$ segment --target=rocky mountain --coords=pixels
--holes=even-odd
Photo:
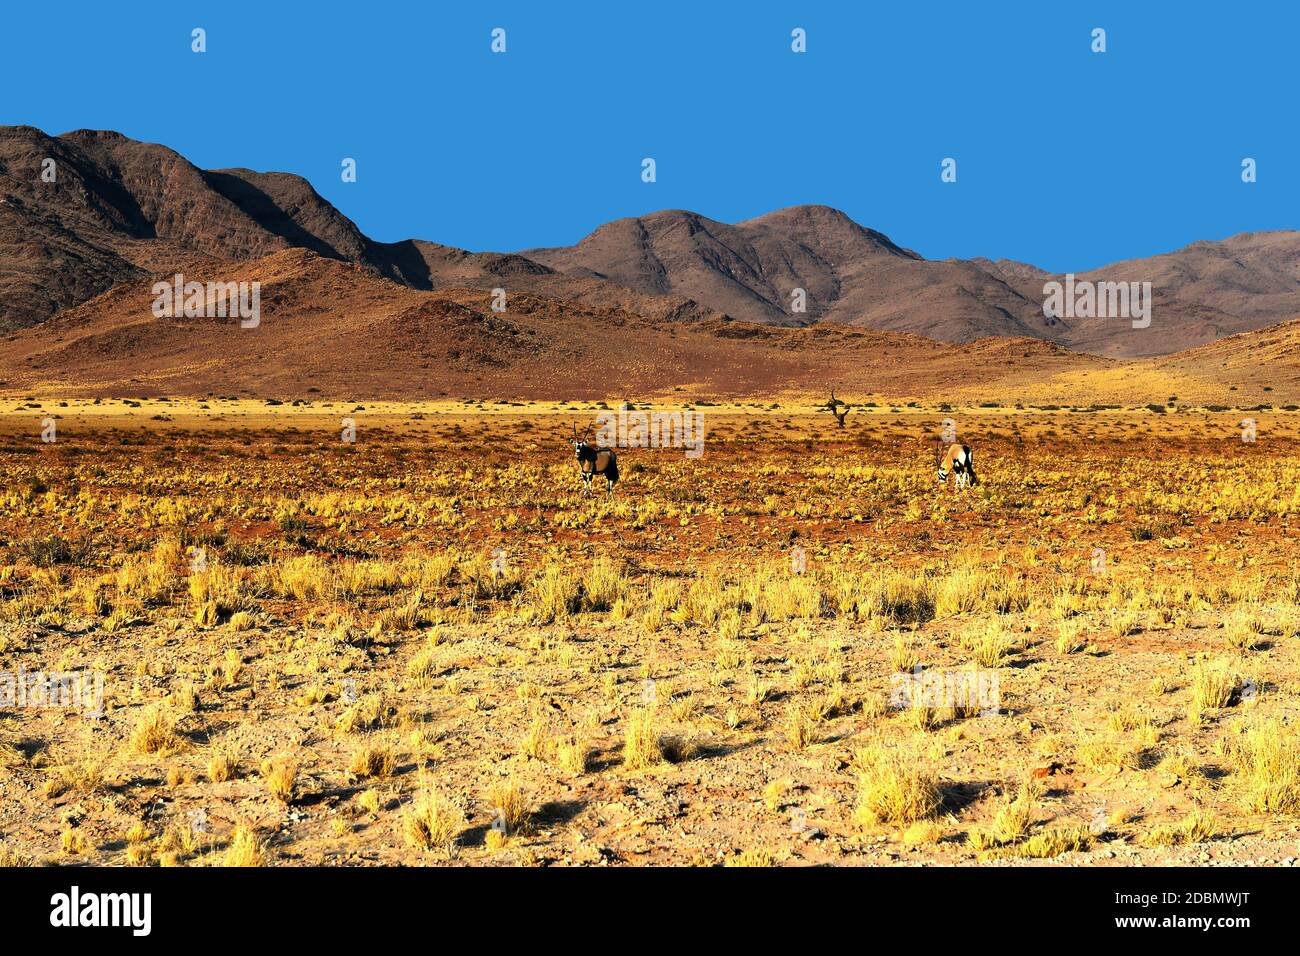
[[[1079,281],[1152,283],[1152,322],[1140,329],[1122,318],[1044,316],[1044,283],[1060,279],[1033,266],[1004,260],[929,260],[825,205],[796,206],[732,225],[679,209],[605,223],[575,246],[507,253],[473,252],[418,239],[389,243],[373,241],[298,175],[241,169],[201,170],[166,146],[137,142],[114,132],[81,130],[52,137],[33,127],[4,127],[0,129],[0,332],[29,328],[126,282],[170,275],[178,266],[250,262],[294,248],[356,266],[365,274],[414,290],[503,288],[593,310],[616,309],[656,321],[697,322],[725,319],[779,326],[835,324],[962,343],[988,337],[1027,337],[1113,358],[1166,354],[1300,315],[1300,231],[1245,234],[1080,274]]]

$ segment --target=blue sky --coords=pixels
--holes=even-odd
[[[1300,38],[1300,3],[1125,2],[743,2],[496,3],[172,2],[8,4],[0,40],[0,124],[26,123],[56,133],[83,127],[115,129],[135,138],[164,143],[204,168],[238,166],[299,173],[376,239],[424,238],[476,250],[569,244],[608,219],[679,207],[731,222],[797,203],[827,203],[929,257],[988,255],[1076,271],[1245,231],[1300,227],[1300,140],[1293,61]],[[1241,183],[1242,157],[1257,159],[1258,183]],[[358,182],[340,182],[341,158],[357,159]],[[207,29],[208,53],[190,52],[192,28]],[[1090,52],[1092,28],[1107,29],[1107,53]],[[944,157],[957,159],[957,183],[939,181]],[[506,29],[507,53],[489,51],[493,27]],[[792,53],[790,31],[806,28],[808,52]],[[641,182],[641,159],[656,159],[657,183]]]

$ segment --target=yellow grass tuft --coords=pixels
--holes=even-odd
[[[246,824],[240,823],[234,829],[225,853],[222,857],[222,865],[228,867],[261,867],[265,861],[265,845],[254,829]]]
[[[909,824],[932,817],[943,803],[936,776],[913,757],[875,745],[856,751],[855,762],[858,773],[858,800],[854,815],[855,821],[862,826],[884,823]]]
[[[167,755],[182,749],[184,739],[177,733],[175,721],[160,707],[155,706],[146,710],[137,721],[130,737],[131,746],[139,753],[149,755]]]

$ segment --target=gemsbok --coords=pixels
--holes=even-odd
[[[936,445],[937,469],[937,478],[940,485],[945,485],[950,472],[955,475],[955,487],[960,488],[972,486],[978,484],[979,480],[974,470],[972,452],[968,445],[954,443],[949,446],[946,453],[939,459],[942,444]]]
[[[603,476],[607,483],[607,494],[611,499],[619,477],[617,457],[612,449],[594,446],[588,442],[589,429],[585,431],[581,437],[577,435],[575,422],[573,426],[573,444],[583,483],[584,495],[591,495],[593,478],[597,475]]]

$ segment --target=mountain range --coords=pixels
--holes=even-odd
[[[329,362],[322,342],[345,331],[320,316],[355,326],[365,315],[391,354],[418,332],[455,350],[457,321],[476,370],[492,373],[517,362],[579,360],[594,348],[583,335],[635,327],[646,341],[677,343],[677,360],[711,364],[681,343],[745,343],[745,348],[778,348],[816,366],[816,348],[902,347],[924,355],[993,338],[1040,343],[1008,348],[1039,358],[1073,352],[1120,359],[1166,355],[1300,317],[1300,231],[1247,233],[1079,274],[1077,280],[1151,282],[1154,299],[1151,325],[1139,329],[1123,318],[1045,317],[1043,284],[1061,278],[1026,263],[988,259],[927,259],[826,205],[795,206],[732,225],[679,209],[608,222],[571,247],[476,253],[417,238],[389,243],[372,240],[301,177],[287,173],[199,169],[173,150],[106,131],[81,130],[56,136],[22,125],[0,128],[0,332],[7,337],[0,356],[17,381],[33,382],[39,368],[70,384],[93,369],[98,381],[131,380],[130,370],[172,368],[178,381],[225,375],[230,348],[204,352],[209,327],[158,326],[148,307],[152,282],[176,273],[217,282],[264,275],[271,288],[262,301],[284,327],[263,335],[262,346],[292,330],[278,346],[301,361],[283,382]],[[425,372],[444,371],[458,361],[421,347]],[[510,303],[504,315],[493,312],[483,291],[503,287]],[[746,377],[722,356],[716,374]]]

